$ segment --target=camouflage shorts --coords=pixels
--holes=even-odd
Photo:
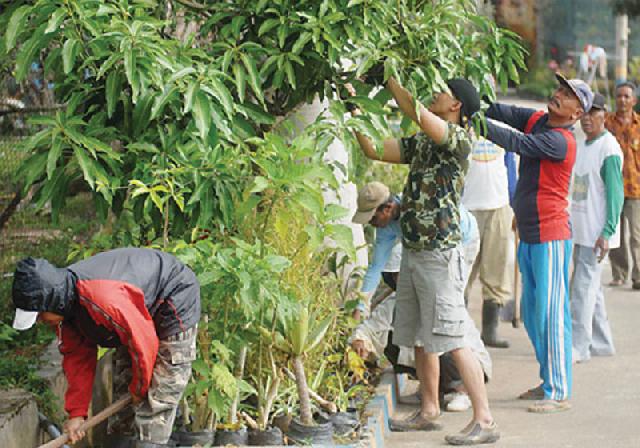
[[[125,409],[116,417],[109,420],[108,433],[134,435],[138,439],[160,444],[167,443],[171,434],[178,404],[186,387],[191,375],[191,364],[196,356],[196,347],[197,325],[187,330],[159,341],[159,348],[148,393],[144,400],[136,406]],[[127,347],[123,346],[117,349],[114,355],[113,374],[113,401],[129,393],[128,389],[131,379],[131,362]]]

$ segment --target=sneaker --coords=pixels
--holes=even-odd
[[[617,287],[624,286],[625,282],[624,280],[620,279],[613,279],[608,285],[612,287]]]
[[[493,443],[499,440],[500,436],[497,425],[494,420],[488,427],[484,428],[477,422],[473,422],[457,434],[446,435],[445,440],[449,445],[473,445]]]
[[[435,431],[443,429],[439,416],[431,419],[423,416],[420,410],[401,420],[390,419],[389,424],[390,430],[396,432],[419,431]]]
[[[471,402],[469,396],[465,393],[457,392],[452,394],[449,401],[447,402],[445,407],[446,411],[451,412],[463,412],[467,410],[471,407]]]
[[[560,400],[544,399],[537,402],[527,408],[527,412],[542,414],[546,414],[562,412],[571,409],[571,405],[568,400]]]

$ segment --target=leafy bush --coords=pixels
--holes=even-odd
[[[493,96],[487,74],[492,74],[503,87],[524,65],[523,50],[515,36],[475,13],[473,1],[297,0],[156,3],[142,0],[76,1],[38,0],[13,2],[0,17],[5,34],[0,44],[11,59],[17,79],[23,80],[32,61],[41,60],[46,76],[55,83],[57,100],[67,106],[53,116],[32,120],[42,129],[23,146],[32,153],[18,174],[26,189],[33,186],[38,207],[50,202],[55,217],[64,207],[72,182],[84,182],[90,190],[106,232],[93,241],[94,246],[73,252],[81,257],[114,244],[149,245],[173,251],[194,269],[202,283],[203,318],[195,381],[186,397],[199,427],[210,427],[219,419],[232,424],[244,395],[264,395],[294,355],[298,374],[318,362],[315,358],[336,353],[319,341],[296,351],[277,350],[258,333],[261,327],[284,336],[294,325],[284,325],[295,310],[318,316],[334,316],[344,295],[342,281],[329,268],[344,263],[335,253],[354,254],[351,230],[334,222],[347,212],[337,205],[324,203],[323,190],[338,188],[335,173],[341,170],[351,178],[363,172],[357,170],[360,151],[351,133],[356,128],[380,145],[384,137],[400,131],[387,125],[386,117],[394,115],[389,93],[378,84],[393,75],[423,101],[445,86],[447,77],[468,76],[485,95]],[[289,113],[317,97],[327,100],[327,112],[303,129],[290,123]],[[346,118],[345,103],[337,93],[345,82],[354,82],[359,96],[347,99],[369,113]],[[325,162],[326,149],[336,138],[343,142],[351,154],[347,166]],[[333,319],[326,329],[327,343],[339,348],[346,338]],[[335,361],[326,366],[344,371],[349,364]],[[399,129],[411,126],[404,120]]]

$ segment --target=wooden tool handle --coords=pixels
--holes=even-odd
[[[115,414],[126,407],[131,404],[132,399],[131,396],[126,396],[107,407],[97,414],[87,419],[81,426],[81,430],[86,431],[100,423],[109,417]],[[38,448],[60,448],[70,440],[68,434],[62,434],[62,435],[53,440],[42,445]]]
[[[518,253],[518,233],[516,229],[514,238],[515,242],[514,271],[514,282],[513,286],[514,296],[514,313],[512,323],[512,328],[519,328],[521,320],[521,306],[518,288],[519,284],[519,280]]]

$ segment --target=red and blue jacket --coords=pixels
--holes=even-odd
[[[87,415],[96,368],[98,346],[111,347],[126,346],[131,358],[132,379],[128,390],[137,397],[144,397],[147,393],[151,380],[160,340],[195,326],[200,318],[200,289],[195,273],[171,255],[152,249],[124,248],[101,253],[66,268],[57,269],[46,264],[46,260],[35,260],[34,274],[28,295],[45,297],[48,309],[65,316],[59,328],[60,351],[63,355],[63,368],[68,384],[65,396],[65,408],[70,418]]]
[[[568,201],[571,175],[576,156],[576,143],[572,128],[551,127],[547,125],[549,114],[531,109],[495,103],[487,110],[486,117],[505,123],[510,127],[501,126],[487,119],[487,138],[506,150],[520,155],[519,176],[513,203],[520,238],[524,243],[534,244],[557,240],[571,239],[571,229],[569,220]]]

